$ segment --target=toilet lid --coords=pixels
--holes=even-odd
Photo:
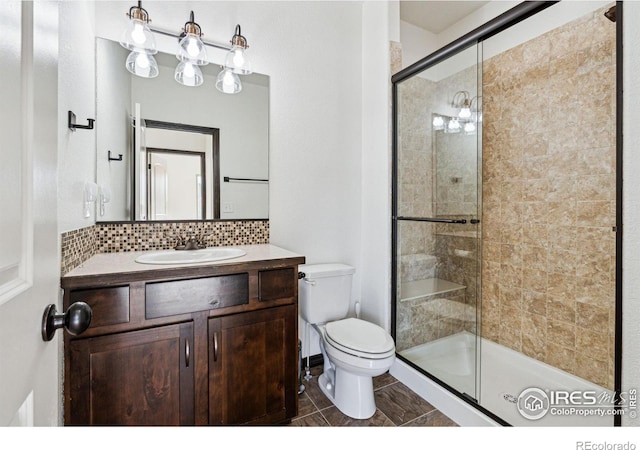
[[[392,337],[383,329],[375,324],[354,318],[349,318],[327,323],[325,327],[326,336],[329,340],[338,345],[359,352],[374,354],[378,354],[388,352],[394,349],[394,342]]]

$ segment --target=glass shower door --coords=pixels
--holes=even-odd
[[[395,338],[398,355],[407,362],[472,399],[478,399],[479,345],[480,254],[480,193],[481,107],[479,46],[472,46],[397,84],[396,99],[396,140],[394,164],[394,280]]]

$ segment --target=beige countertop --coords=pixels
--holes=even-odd
[[[66,274],[61,278],[68,278],[123,273],[132,273],[160,269],[212,266],[221,266],[259,261],[293,258],[304,258],[304,256],[270,244],[259,244],[255,245],[236,246],[232,247],[246,251],[246,255],[231,259],[191,264],[165,264],[161,265],[136,263],[135,259],[141,255],[155,252],[151,251],[104,253],[96,254],[79,266]],[[167,252],[162,250],[157,252]]]

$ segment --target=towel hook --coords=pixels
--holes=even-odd
[[[71,131],[75,132],[76,129],[93,129],[94,125],[95,119],[87,119],[88,125],[80,125],[76,124],[76,116],[72,111],[68,111],[68,126]]]

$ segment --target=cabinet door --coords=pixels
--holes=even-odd
[[[183,323],[144,330],[70,341],[67,355],[70,359],[69,390],[66,398],[65,424],[80,425],[186,425],[194,423],[193,323]]]
[[[209,387],[210,400],[209,405],[210,423],[227,425],[234,424],[273,424],[289,420],[297,414],[297,314],[296,304],[211,319],[209,323],[210,370]]]

